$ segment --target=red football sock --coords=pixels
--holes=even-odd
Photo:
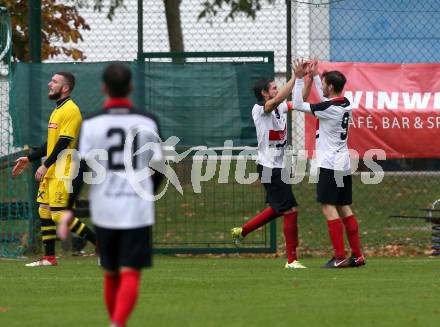
[[[297,220],[298,212],[292,212],[284,214],[284,224],[283,229],[285,238],[287,257],[288,263],[290,263],[297,259],[296,250],[298,243],[298,231]]]
[[[112,322],[116,323],[120,326],[124,327],[128,318],[134,307],[138,296],[139,285],[140,279],[140,271],[125,271],[120,273],[120,279],[119,288],[117,293],[115,306],[112,318]]]
[[[341,218],[336,218],[338,219],[331,220],[327,220],[329,234],[333,246],[334,252],[334,257],[338,259],[342,259],[345,258],[344,234],[344,228]]]
[[[272,220],[280,216],[281,216],[281,214],[277,212],[272,208],[268,207],[260,213],[254,217],[248,222],[244,225],[242,226],[243,230],[242,231],[242,235],[245,236],[256,229],[257,229]]]
[[[356,218],[355,215],[351,215],[342,219],[343,223],[344,223],[347,237],[352,250],[352,255],[359,257],[362,255],[361,252],[358,223]]]
[[[112,317],[114,310],[117,292],[119,287],[120,278],[119,275],[113,275],[108,273],[104,273],[104,296],[105,302],[110,318]]]

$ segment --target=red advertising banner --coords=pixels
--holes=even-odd
[[[399,64],[365,63],[340,63],[320,62],[320,72],[332,70],[338,70],[346,76],[347,80],[343,95],[349,99],[353,108],[353,118],[349,126],[349,148],[357,151],[362,159],[365,152],[371,149],[381,149],[385,151],[387,158],[440,158],[440,64]],[[307,150],[314,150],[315,144],[316,118],[311,115],[307,115],[305,145]],[[312,86],[312,92],[308,102],[315,103],[320,101]]]

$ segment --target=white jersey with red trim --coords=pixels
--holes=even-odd
[[[316,104],[310,104],[311,112],[318,118],[318,125],[316,136],[316,149],[317,167],[325,168],[340,171],[346,171],[350,170],[350,160],[348,146],[347,146],[349,122],[352,115],[352,108],[348,99],[343,97],[339,98],[335,98]]]
[[[348,99],[343,97],[328,99],[323,96],[322,85],[317,75],[314,79],[320,98],[323,102],[315,104],[311,104],[303,101],[302,94],[304,83],[304,79],[296,79],[295,84],[293,97],[295,110],[297,110],[313,114],[318,120],[316,139],[316,151],[317,167],[325,168],[340,171],[350,171],[350,160],[348,146],[347,146],[349,122],[352,116],[352,107]]]
[[[151,225],[155,222],[154,202],[140,195],[147,194],[152,198],[154,185],[151,177],[145,169],[153,162],[160,162],[163,158],[159,133],[159,126],[153,115],[135,110],[127,100],[109,99],[103,109],[88,116],[83,122],[79,142],[79,151],[83,159],[87,160],[88,165],[94,169],[93,173],[100,182],[91,182],[89,196],[91,216],[93,224],[100,227],[114,229],[127,229],[138,228]]]
[[[269,113],[264,112],[264,104],[255,104],[252,110],[252,115],[256,128],[258,143],[258,148],[257,163],[263,166],[271,168],[284,168],[284,151],[287,144],[287,121],[285,115],[291,108],[291,106],[286,100],[275,109]]]

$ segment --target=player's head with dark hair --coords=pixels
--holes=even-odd
[[[341,93],[344,87],[346,82],[346,78],[345,77],[341,72],[337,71],[327,71],[322,74],[323,92],[325,97],[330,97],[334,95],[339,96]]]
[[[57,101],[66,97],[70,95],[73,90],[75,86],[75,78],[73,74],[65,71],[61,71],[54,74],[48,84],[49,91],[48,98],[52,100]]]
[[[256,98],[259,103],[261,102],[263,103],[268,100],[271,99],[276,96],[278,92],[277,87],[273,79],[261,79],[256,82],[256,83],[253,88],[254,92]]]
[[[60,75],[63,76],[65,83],[69,88],[70,92],[72,92],[75,86],[75,78],[73,74],[69,72],[63,71],[59,72],[57,72],[56,75]]]
[[[103,72],[102,78],[104,85],[104,91],[112,98],[122,98],[128,96],[132,89],[132,75],[131,71],[129,67],[123,64],[118,63],[114,63],[109,65]]]

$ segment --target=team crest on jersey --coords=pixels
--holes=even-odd
[[[57,129],[58,127],[59,126],[55,123],[49,123],[48,125],[48,129],[49,128]]]

